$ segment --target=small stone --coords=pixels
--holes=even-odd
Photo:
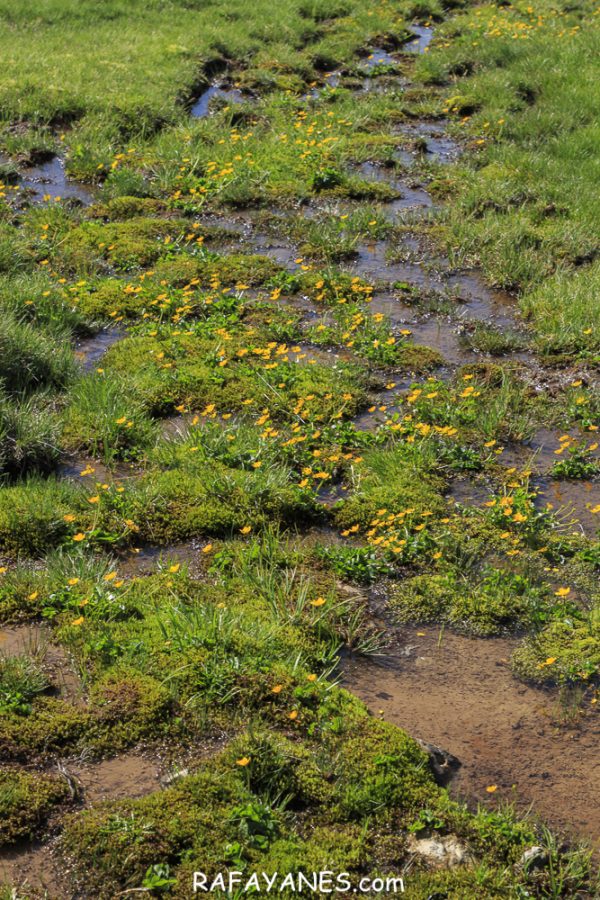
[[[541,846],[533,846],[526,850],[521,857],[518,863],[519,867],[529,872],[545,868],[548,864],[549,860],[548,852]]]
[[[434,867],[450,867],[462,864],[469,861],[470,855],[467,849],[456,836],[451,834],[441,837],[434,837],[417,839],[414,835],[408,836],[408,851],[421,857]]]

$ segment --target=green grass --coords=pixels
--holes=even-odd
[[[592,86],[597,79],[600,29],[593,4],[570,7],[542,2],[531,8],[482,5],[458,15],[440,32],[449,36],[448,44],[420,61],[422,79],[447,85],[447,109],[457,117],[457,129],[469,139],[473,153],[449,176],[453,200],[450,211],[449,238],[461,258],[480,262],[493,283],[520,291],[522,307],[534,327],[541,350],[592,353],[598,352],[596,234],[599,173],[594,149],[598,139],[598,99]],[[471,75],[462,81],[455,78],[452,73],[468,71]]]

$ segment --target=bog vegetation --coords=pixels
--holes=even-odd
[[[552,688],[578,685],[583,706],[594,705],[600,663],[598,381],[598,55],[600,20],[592,3],[447,4],[401,0],[227,0],[107,0],[1,0],[0,16],[0,629],[25,636],[41,622],[43,641],[0,651],[0,843],[9,848],[41,840],[64,875],[49,895],[111,898],[134,889],[156,896],[189,897],[193,871],[347,871],[372,877],[407,872],[407,897],[596,897],[595,873],[587,850],[565,843],[490,791],[488,804],[474,811],[437,783],[426,753],[411,736],[377,717],[339,683],[340,654],[378,654],[386,645],[386,629],[428,622],[478,636],[519,635],[513,677]],[[88,805],[68,775],[69,759],[106,759],[136,747],[159,751],[171,767],[162,790]],[[433,866],[415,850],[415,839],[450,835],[467,848],[461,866]],[[489,285],[511,292],[499,314],[486,291],[479,314],[456,273],[478,265]],[[590,485],[584,508],[555,508],[542,491],[556,482]],[[36,898],[44,893],[14,877],[2,897]],[[369,606],[369,587],[385,594],[385,628]],[[56,656],[78,688],[66,687],[55,665]],[[431,323],[441,322],[444,339],[432,342]],[[457,483],[473,498],[454,502]]]

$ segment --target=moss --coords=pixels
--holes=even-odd
[[[158,199],[121,196],[110,200],[105,203],[100,203],[93,205],[87,214],[92,218],[107,219],[111,221],[121,221],[154,215],[163,215],[169,210],[164,201]]]
[[[148,336],[127,338],[117,344],[105,356],[104,367],[134,385],[138,396],[154,414],[165,415],[181,404],[199,411],[209,404],[215,404],[219,412],[248,411],[248,402],[256,409],[267,407],[275,415],[296,418],[291,412],[296,402],[302,400],[303,416],[310,412],[318,421],[326,421],[342,410],[344,417],[352,416],[366,401],[364,377],[356,367],[301,364],[279,360],[276,351],[257,335],[228,333],[228,337],[183,334],[162,340]]]
[[[233,286],[238,283],[244,283],[250,286],[262,285],[285,270],[278,264],[268,257],[255,254],[229,254],[225,257],[214,254],[205,254],[193,257],[182,256],[175,259],[159,259],[153,269],[157,281],[165,280],[174,286],[183,286],[194,279],[199,279],[200,286],[207,288],[216,281],[225,286]]]
[[[276,469],[263,474],[217,466],[207,466],[203,474],[191,474],[178,471],[152,472],[141,481],[138,487],[127,495],[127,513],[137,526],[139,539],[161,544],[205,534],[217,535],[226,534],[246,526],[261,527],[272,521],[289,523],[318,518],[318,509],[312,496],[288,481],[289,475],[285,469]]]
[[[419,806],[432,800],[438,792],[428,768],[426,755],[411,738],[402,731],[389,723],[367,718],[362,721],[340,747],[335,766],[336,780],[334,801],[342,818],[361,819],[369,816],[384,820],[392,814],[410,816]]]
[[[41,556],[50,549],[63,543],[72,533],[72,526],[66,517],[70,516],[79,505],[82,497],[81,490],[63,481],[30,479],[24,483],[0,489],[0,547],[6,553],[18,555]]]
[[[228,821],[230,809],[250,796],[242,784],[233,774],[206,769],[198,774],[184,778],[173,787],[141,799],[107,803],[66,819],[62,845],[73,861],[76,872],[97,897],[108,900],[125,887],[139,887],[148,868],[161,860],[178,861],[192,853],[195,860],[202,860],[203,871],[216,873],[225,862],[224,848],[228,838]]]
[[[89,724],[89,715],[85,708],[72,706],[70,703],[54,697],[41,697],[34,702],[31,715],[24,717],[11,712],[0,715],[0,737],[5,758],[17,760],[35,757],[74,748],[83,735]]]
[[[141,740],[162,732],[170,714],[172,705],[170,695],[166,688],[153,678],[134,671],[112,671],[93,686],[90,696],[91,719],[85,737],[86,744],[95,750],[112,752],[137,743]]]
[[[90,261],[106,261],[118,269],[127,270],[134,268],[151,266],[164,252],[166,244],[181,236],[185,228],[185,222],[141,217],[134,217],[124,222],[105,224],[94,222],[85,222],[69,231],[60,247],[60,261],[70,269],[84,271],[89,269]]]
[[[399,353],[398,365],[406,368],[412,372],[425,372],[439,367],[444,364],[444,358],[440,352],[428,347],[419,345],[406,344]]]
[[[247,757],[251,760],[247,768],[248,786],[256,794],[273,801],[281,797],[286,797],[288,803],[295,809],[310,807],[330,802],[334,792],[333,786],[324,776],[310,748],[298,741],[292,741],[281,735],[265,730],[248,733],[233,742],[223,755],[223,764],[233,766],[237,759]]]
[[[514,651],[512,661],[515,672],[521,677],[540,683],[566,683],[596,679],[600,673],[600,626],[593,614],[588,620],[575,622],[565,620],[552,622],[537,635],[526,639],[523,644]]]
[[[334,520],[340,528],[347,529],[357,524],[366,529],[376,517],[381,508],[393,513],[412,508],[418,516],[423,511],[433,512],[442,510],[445,506],[441,492],[444,484],[441,478],[429,471],[429,462],[417,459],[409,461],[401,449],[367,451],[361,466],[361,479],[359,489],[335,509]]]
[[[39,830],[43,825],[52,809],[68,797],[68,788],[65,782],[52,777],[16,770],[2,770],[0,774],[0,846],[26,839],[30,840],[39,835]]]
[[[480,635],[489,636],[533,625],[550,606],[549,593],[534,586],[524,576],[498,570],[490,570],[471,580],[461,577],[461,573],[450,571],[443,574],[419,575],[394,586],[390,595],[390,605],[398,622],[439,622]]]

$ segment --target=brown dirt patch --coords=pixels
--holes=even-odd
[[[343,670],[344,686],[365,701],[372,712],[404,728],[413,737],[420,738],[453,753],[463,764],[451,787],[453,793],[469,800],[491,804],[514,799],[522,810],[530,806],[549,824],[589,839],[600,851],[600,807],[596,801],[600,791],[600,759],[598,752],[600,721],[596,707],[585,700],[577,712],[560,705],[558,694],[521,684],[511,673],[509,659],[517,641],[505,639],[488,640],[463,637],[446,632],[438,645],[438,631],[421,628],[402,631],[388,657],[379,661],[348,659]],[[485,788],[497,784],[497,791],[490,795]],[[565,717],[571,719],[567,724],[559,724]]]

